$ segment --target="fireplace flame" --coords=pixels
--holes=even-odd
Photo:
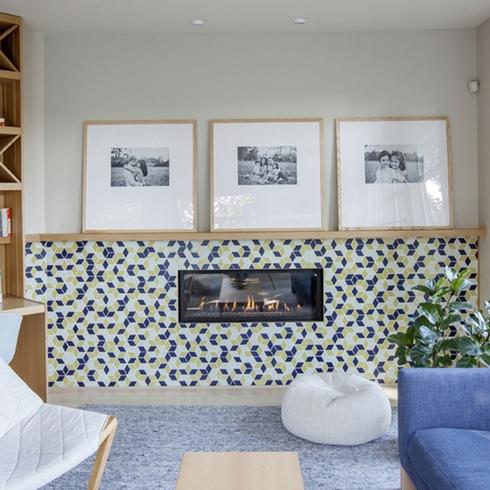
[[[225,313],[247,313],[254,312],[258,313],[263,312],[271,313],[278,312],[289,312],[302,309],[302,304],[297,304],[293,306],[279,299],[268,299],[258,302],[254,296],[248,295],[245,303],[239,303],[236,301],[224,303],[221,303],[217,300],[207,300],[206,297],[201,297],[197,309],[204,311],[221,311]]]

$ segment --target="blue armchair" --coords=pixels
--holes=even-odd
[[[398,383],[399,447],[402,470],[402,489],[433,490],[490,490],[490,369],[434,369],[412,368],[400,370]]]

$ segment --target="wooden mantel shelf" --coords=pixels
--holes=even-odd
[[[278,240],[299,239],[327,239],[378,238],[393,239],[397,238],[428,237],[443,238],[450,237],[482,237],[486,235],[486,228],[456,228],[454,229],[422,229],[400,230],[376,230],[320,231],[234,232],[205,232],[139,233],[122,232],[114,233],[84,233],[36,234],[26,235],[26,242],[51,241],[130,241],[135,240],[144,241],[193,240],[197,241],[210,240],[260,240],[274,239]]]

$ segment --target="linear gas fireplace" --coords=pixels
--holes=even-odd
[[[208,323],[266,321],[280,322],[293,321],[323,321],[323,269],[265,270],[223,270],[201,271],[179,271],[179,321],[185,323]]]

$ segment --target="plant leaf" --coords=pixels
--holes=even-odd
[[[448,280],[451,282],[456,279],[458,275],[455,269],[447,266],[445,269],[445,274]]]
[[[413,289],[424,293],[425,294],[429,296],[431,296],[434,294],[434,290],[432,288],[425,285],[418,285],[420,286],[415,286]]]
[[[461,321],[461,316],[456,314],[449,314],[440,322],[440,326],[443,330],[447,328],[453,324]]]
[[[481,355],[480,360],[484,362],[487,366],[490,366],[490,354],[485,353]]]
[[[453,360],[451,356],[449,355],[445,355],[443,356],[437,356],[434,362],[434,366],[437,367],[448,367],[452,365],[453,364]]]
[[[466,311],[471,310],[473,309],[473,305],[467,302],[457,301],[453,301],[449,303],[448,307],[450,311]]]
[[[438,334],[435,332],[430,328],[425,326],[421,326],[418,332],[417,337],[422,342],[431,346],[436,342],[438,338]]]
[[[450,339],[445,339],[439,342],[437,345],[438,350],[443,352],[446,351],[457,352],[459,347],[459,339],[457,338],[448,338]]]
[[[459,339],[459,350],[463,356],[469,356],[473,357],[477,356],[481,356],[482,352],[479,344],[470,337],[463,337]]]
[[[410,345],[410,343],[406,333],[399,333],[388,336],[388,339],[390,342],[399,346],[405,346]]]
[[[443,313],[442,309],[439,305],[432,303],[422,303],[420,306],[421,310],[424,312],[425,316],[429,321],[432,325],[436,325],[441,319]]]
[[[476,364],[476,360],[474,357],[468,356],[463,356],[463,357],[459,359],[457,363],[457,367],[467,368],[474,367]]]
[[[432,347],[422,344],[420,344],[413,347],[410,351],[410,358],[413,362],[416,367],[430,367],[430,356],[432,352]]]

